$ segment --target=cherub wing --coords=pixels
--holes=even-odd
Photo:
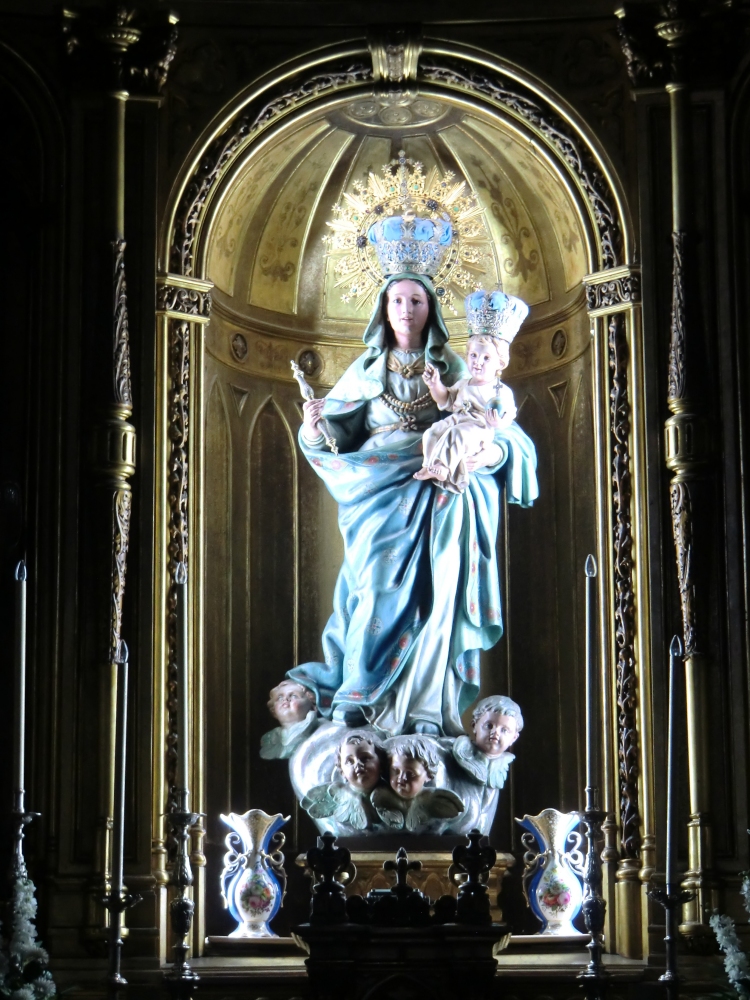
[[[406,828],[412,832],[434,820],[445,820],[452,819],[464,812],[465,808],[463,801],[454,792],[444,789],[424,790],[413,800],[406,818]]]
[[[515,759],[515,755],[506,751],[498,758],[491,760],[488,771],[487,785],[492,788],[502,788],[506,781],[510,765]]]
[[[335,784],[328,787],[329,796],[335,801],[335,818],[340,823],[346,824],[357,830],[366,830],[370,824],[364,797],[351,789],[347,785]]]
[[[264,759],[278,759],[283,758],[285,749],[282,738],[283,731],[281,727],[276,728],[262,735],[261,738],[260,756]]]
[[[331,817],[336,813],[338,805],[336,798],[331,793],[330,789],[334,787],[327,784],[312,787],[307,795],[302,798],[301,803],[302,808],[314,819],[322,819]]]
[[[393,829],[404,829],[404,812],[402,803],[398,796],[389,788],[381,787],[374,790],[371,795],[371,801],[378,815],[385,825]]]
[[[468,736],[460,736],[455,741],[452,750],[453,756],[457,763],[477,781],[483,785],[487,780],[487,765],[484,755],[479,756]]]

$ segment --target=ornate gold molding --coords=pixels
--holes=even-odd
[[[172,318],[179,319],[189,318],[192,322],[207,323],[210,318],[212,301],[211,292],[214,283],[193,278],[188,279],[179,275],[166,274],[157,278],[157,313],[165,313]]]
[[[641,820],[638,785],[640,762],[637,710],[639,685],[636,657],[636,611],[633,551],[633,486],[631,444],[631,425],[632,407],[630,393],[631,360],[626,327],[626,312],[640,301],[640,273],[629,267],[606,269],[585,278],[587,303],[591,317],[603,317],[606,323],[608,356],[610,375],[610,431],[612,502],[611,526],[613,553],[612,571],[614,591],[614,631],[616,663],[617,740],[620,810],[620,852],[629,872],[638,868],[630,863],[639,859],[641,848]],[[629,880],[618,871],[618,880]]]
[[[244,146],[276,120],[328,93],[372,80],[372,68],[363,62],[353,64],[349,61],[347,65],[316,74],[290,89],[280,90],[259,106],[251,102],[245,113],[234,120],[210,145],[201,159],[196,171],[185,188],[176,211],[170,243],[170,266],[177,274],[192,277],[194,268],[194,247],[199,225],[208,199],[227,166],[232,162]]]
[[[684,397],[686,389],[685,354],[685,256],[686,232],[674,232],[672,236],[673,246],[673,282],[671,318],[671,332],[668,368],[668,400],[675,408]]]
[[[629,267],[620,267],[585,276],[587,306],[590,316],[606,315],[615,311],[628,309],[635,303],[640,302],[641,292],[640,273]]]
[[[373,66],[373,83],[379,84],[407,86],[416,84],[419,58],[422,50],[421,37],[403,30],[386,36],[374,37],[368,42]]]
[[[190,352],[190,324],[184,319],[180,321],[172,320],[169,325],[169,366],[170,384],[168,422],[168,436],[170,443],[168,462],[168,568],[170,584],[167,600],[167,653],[168,663],[167,686],[167,780],[169,803],[172,801],[177,753],[176,748],[178,736],[177,703],[178,670],[176,656],[176,595],[175,582],[177,567],[182,562],[187,568],[189,556],[188,513]]]
[[[125,274],[125,258],[126,240],[120,239],[112,243],[115,252],[114,275],[114,343],[113,347],[114,397],[116,402],[132,408],[132,395],[129,348],[129,334],[127,304],[127,286]]]
[[[171,12],[146,13],[118,4],[113,13],[106,8],[62,9],[62,29],[68,56],[75,57],[74,65],[89,79],[99,77],[105,86],[117,88],[136,95],[158,96],[167,82],[168,73],[177,51],[179,17]],[[94,54],[100,45],[108,50],[110,58],[103,63]]]
[[[175,576],[178,563],[189,563],[189,453],[191,362],[191,327],[201,328],[210,320],[213,282],[172,274],[157,277],[157,312],[167,317],[168,394],[167,409],[168,467],[167,472],[168,570],[169,580],[166,607],[166,639],[167,673],[166,709],[167,715],[166,738],[166,783],[171,804],[176,762],[178,677],[175,646],[176,632],[176,603]]]
[[[608,321],[609,360],[612,377],[610,395],[611,431],[613,442],[612,467],[613,493],[613,533],[614,555],[616,670],[617,686],[620,793],[621,851],[625,858],[637,858],[640,850],[640,820],[638,804],[638,785],[639,763],[637,721],[637,680],[635,650],[635,600],[633,574],[632,483],[629,441],[631,426],[631,407],[628,389],[629,350],[626,337],[624,316],[615,312]]]
[[[183,180],[175,201],[164,253],[173,272],[161,279],[158,302],[167,330],[168,369],[167,442],[167,575],[171,579],[177,560],[188,556],[188,486],[189,404],[198,372],[191,372],[190,336],[193,323],[205,322],[200,297],[184,296],[175,289],[192,288],[205,256],[201,248],[201,226],[214,195],[241,154],[270,124],[340,89],[361,87],[373,82],[371,67],[350,58],[345,67],[330,64],[330,72],[321,72],[322,58],[306,80],[287,76],[284,83],[251,94],[196,155],[190,175]],[[587,266],[607,268],[613,282],[627,255],[622,196],[588,143],[550,100],[514,79],[511,84],[488,65],[479,72],[466,63],[431,51],[428,66],[423,55],[421,78],[437,87],[460,93],[492,108],[500,107],[524,127],[526,133],[545,146],[570,189],[576,187],[592,258],[596,245],[598,257]],[[619,387],[610,432],[617,445],[622,477],[618,495],[623,509],[612,516],[628,526],[620,540],[617,560],[625,590],[618,597],[618,611],[623,621],[623,661],[634,676],[632,572],[630,518],[628,428],[627,343],[622,313],[608,307],[617,332],[610,349],[614,375]],[[173,654],[173,594],[167,596],[168,695],[170,714],[176,682]],[[633,785],[633,794],[628,798],[627,833],[629,849],[637,855],[637,785]],[[635,713],[626,683],[628,732],[633,734],[636,753]],[[235,363],[243,361],[249,347],[246,340],[235,354]],[[174,752],[174,723],[170,716],[169,754]],[[168,762],[167,785],[172,784],[172,760]],[[618,287],[624,297],[629,284],[623,280]],[[634,296],[636,279],[631,277],[629,294]],[[625,760],[633,776],[629,750]],[[601,433],[607,434],[606,416]]]
[[[514,117],[521,120],[538,135],[572,174],[587,203],[599,237],[600,268],[613,268],[623,262],[623,236],[611,190],[587,149],[579,143],[579,138],[560,115],[550,107],[542,107],[538,96],[515,81],[512,88],[500,74],[467,70],[454,60],[442,60],[439,64],[422,61],[421,77],[432,83],[482,96],[502,107]]]

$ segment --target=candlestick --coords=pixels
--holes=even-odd
[[[673,894],[674,884],[674,799],[675,794],[674,783],[674,747],[675,725],[675,678],[677,661],[682,658],[682,645],[679,637],[675,634],[670,645],[669,669],[668,709],[667,779],[666,800],[666,889],[668,894]]]
[[[15,726],[14,765],[14,809],[19,812],[24,813],[25,751],[25,698],[26,676],[26,598],[27,572],[25,563],[22,559],[16,566],[15,575],[16,585],[15,658]]]
[[[596,646],[595,579],[597,575],[597,565],[593,555],[588,555],[585,562],[586,587],[585,592],[585,718],[586,725],[585,766],[585,809],[584,816],[587,850],[584,878],[584,894],[582,908],[585,925],[589,934],[589,940],[586,946],[589,952],[589,963],[579,975],[587,1000],[602,1000],[608,987],[609,977],[603,961],[606,902],[602,895],[602,871],[599,847],[602,836],[602,824],[606,818],[606,813],[598,809],[598,770],[595,759],[596,747],[598,743],[597,680],[594,667],[594,654]]]
[[[176,656],[178,672],[178,755],[176,775],[176,787],[181,798],[179,807],[186,812],[189,807],[188,752],[189,728],[188,669],[187,569],[183,561],[178,565],[175,573],[177,630],[176,635]]]
[[[675,886],[674,842],[674,818],[675,796],[674,773],[675,769],[674,748],[676,721],[675,707],[677,663],[682,659],[683,649],[679,636],[675,635],[672,640],[669,651],[668,724],[667,745],[666,820],[665,838],[666,842],[666,884],[664,889],[656,885],[648,890],[648,895],[664,907],[666,927],[665,939],[666,967],[660,981],[664,982],[669,1000],[677,1000],[679,993],[679,979],[677,963],[678,921],[677,917],[680,906],[694,898],[694,894]]]
[[[26,662],[26,594],[27,572],[25,563],[22,559],[17,565],[14,574],[16,582],[14,653],[15,678],[14,695],[14,722],[13,775],[14,781],[12,814],[15,831],[13,860],[11,868],[12,877],[16,879],[26,879],[28,874],[23,853],[24,828],[40,813],[27,813],[25,802],[25,712]]]
[[[112,875],[109,895],[102,901],[110,914],[109,937],[109,969],[107,979],[114,996],[118,987],[128,985],[120,971],[123,940],[121,934],[121,913],[141,900],[141,895],[126,893],[123,876],[124,866],[125,783],[126,775],[128,672],[128,648],[125,642],[121,641],[114,661],[116,670],[115,761],[114,804],[112,850]]]
[[[173,967],[164,975],[164,983],[175,1000],[188,1000],[199,985],[200,977],[191,967],[187,957],[190,949],[190,938],[195,904],[189,893],[193,880],[189,851],[189,830],[204,814],[191,813],[178,807],[167,814],[167,822],[176,841],[177,848],[171,882],[177,890],[170,906],[171,924],[175,938]]]
[[[597,737],[596,714],[596,676],[594,668],[594,653],[596,640],[594,635],[595,619],[595,580],[597,573],[597,566],[593,555],[588,555],[585,564],[586,586],[585,613],[585,648],[586,682],[585,712],[586,718],[586,786],[585,791],[587,811],[598,809],[597,796],[597,777],[594,773],[595,767],[594,756]]]
[[[113,828],[112,873],[112,892],[116,895],[121,895],[123,887],[125,785],[126,761],[128,668],[128,646],[122,641],[116,662],[117,672],[115,751],[115,782]]]

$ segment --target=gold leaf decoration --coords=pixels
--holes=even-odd
[[[413,215],[434,221],[450,222],[454,236],[449,249],[432,279],[442,306],[457,315],[456,300],[480,287],[482,278],[492,260],[489,234],[485,222],[483,209],[465,182],[457,180],[451,171],[443,173],[434,166],[425,177],[422,164],[401,154],[382,167],[382,177],[370,171],[366,184],[358,180],[353,186],[353,193],[345,193],[333,210],[333,219],[327,223],[332,232],[324,237],[330,255],[334,260],[335,286],[340,289],[343,302],[354,301],[357,307],[374,300],[384,278],[375,250],[367,237],[371,226],[380,219],[398,215]]]

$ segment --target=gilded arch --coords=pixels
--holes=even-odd
[[[579,117],[560,98],[520,68],[477,50],[426,38],[419,57],[414,84],[424,96],[451,100],[456,106],[503,120],[554,169],[577,214],[586,254],[585,290],[593,347],[595,468],[598,497],[597,554],[600,567],[600,660],[605,664],[602,707],[607,737],[604,742],[605,799],[610,812],[618,814],[619,838],[612,823],[608,844],[610,862],[620,856],[620,881],[634,890],[653,866],[649,774],[641,759],[640,731],[644,739],[649,727],[650,689],[646,663],[648,578],[633,545],[642,544],[647,530],[643,502],[641,369],[639,272],[633,263],[633,233],[621,185],[603,150]],[[219,214],[227,180],[245,159],[273,142],[292,121],[309,120],[318,112],[372,93],[376,86],[369,49],[358,43],[321,50],[280,68],[242,92],[200,140],[172,193],[161,236],[159,305],[163,326],[162,374],[167,380],[164,411],[164,588],[160,595],[164,627],[158,659],[168,665],[165,683],[174,684],[170,588],[177,557],[200,560],[201,517],[201,444],[189,432],[201,413],[200,385],[190,388],[201,361],[202,330],[210,317],[212,288],[209,263],[210,235]],[[195,620],[200,622],[200,595],[193,581],[191,593]],[[200,649],[200,626],[193,635],[194,651]],[[175,737],[162,729],[165,744]]]

